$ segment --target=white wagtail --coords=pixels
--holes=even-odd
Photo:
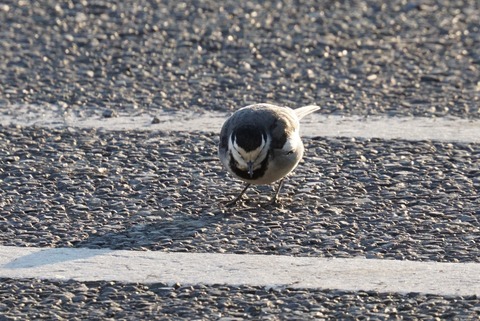
[[[255,104],[240,109],[227,119],[221,130],[218,155],[225,168],[235,177],[246,182],[246,186],[235,199],[226,205],[233,205],[240,199],[251,184],[269,184],[281,180],[273,198],[272,203],[276,202],[285,177],[294,169],[302,158],[304,150],[299,131],[299,121],[305,116],[321,108],[311,105],[294,109],[267,104]]]

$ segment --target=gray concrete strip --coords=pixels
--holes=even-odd
[[[291,257],[287,256],[196,253],[178,253],[131,251],[102,249],[98,250],[81,248],[33,248],[0,246],[0,277],[17,278],[32,278],[62,280],[93,281],[104,280],[111,281],[148,283],[213,284],[246,285],[273,287],[281,287],[347,290],[354,291],[358,290],[405,293],[414,292],[444,295],[480,295],[480,263],[444,263],[382,260],[358,258],[349,259],[335,258]]]
[[[302,134],[306,136],[377,138],[390,139],[427,140],[473,142],[480,142],[480,120],[472,120],[456,118],[419,118],[376,117],[342,116],[322,115],[320,111],[302,120]],[[61,114],[57,108],[47,106],[40,108],[34,108],[34,106],[19,106],[0,116],[0,124],[4,126],[11,124],[26,126],[55,127],[100,128],[107,130],[153,130],[180,131],[208,131],[219,132],[222,124],[228,116],[224,113],[212,112],[199,113],[179,112],[175,113],[167,112],[154,114],[122,115],[115,117],[106,118],[99,115],[92,117],[78,117],[71,113]],[[155,116],[156,121],[152,122]]]

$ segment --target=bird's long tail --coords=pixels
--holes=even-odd
[[[305,106],[294,109],[294,111],[298,118],[301,119],[307,115],[316,111],[320,109],[320,107],[315,105],[307,105],[309,106]]]

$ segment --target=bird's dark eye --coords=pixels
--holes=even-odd
[[[294,150],[291,150],[287,152],[286,155],[290,155],[294,153]]]

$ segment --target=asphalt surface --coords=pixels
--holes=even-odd
[[[80,114],[148,111],[152,113],[162,110],[233,110],[241,106],[259,102],[271,102],[281,105],[296,106],[320,103],[323,113],[371,115],[383,114],[394,115],[479,117],[480,9],[478,0],[422,1],[351,1],[330,3],[310,0],[270,2],[248,1],[197,1],[193,2],[161,1],[80,1],[60,2],[51,0],[3,1],[0,10],[1,33],[0,52],[0,104],[56,104]]]
[[[151,319],[166,320],[220,320],[224,321],[251,320],[356,320],[474,320],[478,318],[479,301],[477,297],[453,298],[433,295],[366,292],[322,291],[294,289],[279,290],[247,286],[238,287],[222,286],[170,286],[166,284],[145,285],[139,284],[125,284],[113,282],[60,282],[29,280],[23,281],[7,279],[2,279],[1,289],[4,296],[0,305],[0,311],[19,319],[119,320]],[[5,320],[14,320],[14,317],[5,317]],[[15,296],[8,295],[15,292]]]
[[[205,1],[192,3],[131,1],[111,2],[95,1],[67,2],[22,0],[1,2],[0,7],[0,110],[3,115],[25,104],[38,111],[45,103],[59,106],[58,114],[71,113],[83,117],[147,113],[153,115],[162,111],[229,111],[257,101],[292,106],[319,103],[324,114],[480,118],[479,104],[480,22],[478,1],[428,1],[424,3],[401,1],[366,1],[323,3],[303,1],[274,3]],[[283,188],[281,207],[265,206],[271,193],[271,187],[254,188],[241,206],[230,211],[219,207],[218,203],[234,196],[242,186],[227,176],[216,158],[217,132],[108,131],[91,129],[2,126],[0,132],[0,245],[44,247],[76,247],[193,252],[282,254],[296,256],[353,257],[442,262],[479,262],[480,145],[476,143],[313,137],[305,138],[306,157]],[[300,320],[311,319],[438,319],[476,320],[480,315],[480,298],[406,293],[350,292],[334,290],[268,289],[250,286],[181,286],[129,284],[114,282],[67,282],[3,279],[0,285],[0,319],[141,319]]]
[[[360,255],[379,258],[446,261],[451,262],[480,262],[478,256],[480,200],[478,196],[480,181],[478,163],[480,148],[478,144],[449,143],[313,138],[305,140],[306,156],[291,178],[286,181],[282,194],[284,206],[270,207],[266,205],[273,192],[271,187],[262,186],[249,192],[243,208],[229,210],[220,208],[219,203],[233,197],[242,188],[241,184],[226,176],[216,156],[217,133],[103,132],[92,130],[25,128],[6,127],[0,132],[0,137],[7,147],[2,159],[2,213],[5,220],[0,238],[3,245],[28,246],[71,246],[99,248],[212,252],[255,253],[349,257]]]

